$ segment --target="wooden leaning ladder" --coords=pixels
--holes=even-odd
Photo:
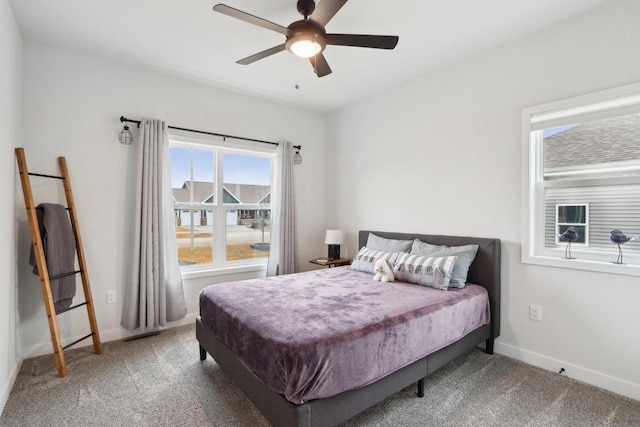
[[[58,159],[61,176],[56,176],[33,173],[28,172],[27,165],[23,148],[15,148],[17,160],[34,250],[51,337],[58,375],[64,378],[67,374],[64,352],[62,351],[92,336],[95,354],[102,354],[102,347],[99,335],[85,259],[74,200],[65,158],[60,156]],[[49,276],[36,213],[29,175],[63,180],[64,188],[71,224],[75,239],[79,270],[53,276]],[[50,280],[80,273],[81,277],[86,302],[74,305],[57,314],[60,314],[82,306],[86,306],[91,333],[62,347],[57,322],[57,316],[52,295]]]

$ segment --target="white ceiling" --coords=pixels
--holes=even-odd
[[[92,55],[139,65],[213,85],[291,103],[320,111],[331,111],[425,73],[571,18],[612,0],[406,0],[402,1],[350,0],[326,27],[328,33],[399,35],[399,44],[394,51],[336,46],[328,46],[324,54],[334,73],[322,78],[316,77],[308,60],[300,59],[285,51],[247,66],[237,65],[235,61],[284,42],[284,36],[212,11],[214,0],[9,0],[24,39],[49,44]],[[296,0],[221,0],[230,6],[285,26],[301,18],[296,9]]]

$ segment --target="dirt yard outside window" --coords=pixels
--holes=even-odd
[[[176,233],[179,263],[183,266],[197,264],[208,264],[213,263],[212,235],[209,227],[194,227],[193,236],[193,246],[190,228],[184,227],[176,227]],[[227,231],[227,244],[226,249],[227,257],[226,261],[236,261],[257,258],[267,258],[269,253],[268,250],[258,250],[251,247],[252,244],[262,242],[262,231],[239,226],[237,227],[229,227]],[[265,232],[264,241],[269,243],[270,235],[268,228]]]

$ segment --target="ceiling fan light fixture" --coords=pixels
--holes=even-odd
[[[319,37],[315,34],[306,34],[302,34],[296,35],[289,38],[286,43],[286,46],[288,50],[297,56],[303,58],[309,58],[314,56],[323,51],[326,46],[323,38]]]
[[[308,58],[314,56],[322,50],[319,44],[313,41],[305,40],[299,40],[301,41],[294,42],[291,46],[290,51],[296,55],[303,58]]]

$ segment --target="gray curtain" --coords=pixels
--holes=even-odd
[[[122,322],[122,326],[128,329],[153,329],[186,316],[186,308],[177,255],[169,164],[169,144],[167,126],[165,121],[142,119],[139,139],[137,143],[138,152],[137,165],[136,202],[134,232],[131,243],[133,248],[130,282],[126,284]]]
[[[272,191],[271,234],[271,241],[267,272],[267,276],[289,274],[298,272],[298,256],[294,191],[293,150],[291,142],[280,142],[277,151],[274,168],[275,174],[274,187]]]

